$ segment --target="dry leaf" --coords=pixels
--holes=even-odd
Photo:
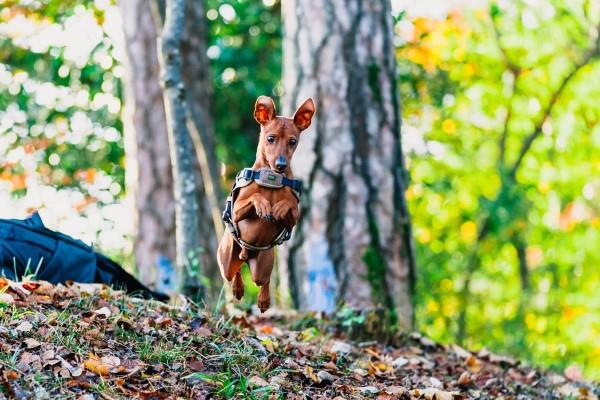
[[[334,382],[335,378],[335,376],[324,370],[322,370],[317,373],[318,378],[319,378],[324,382],[330,382],[328,383]]]
[[[476,373],[480,371],[482,367],[482,366],[481,362],[475,357],[476,356],[470,355],[466,360],[465,362],[470,372]]]
[[[20,332],[25,333],[26,333],[32,330],[33,327],[31,323],[27,321],[22,321],[15,329]]]
[[[365,395],[370,394],[375,394],[379,393],[380,390],[377,387],[373,386],[365,386],[363,387],[358,387],[358,389],[360,393]]]
[[[333,353],[345,355],[351,353],[352,351],[352,346],[349,344],[345,342],[339,341],[335,341],[332,346],[330,351]]]
[[[14,299],[13,296],[7,293],[0,293],[0,303],[8,304],[12,304],[14,303]]]
[[[27,338],[23,341],[26,345],[27,349],[31,349],[39,347],[42,344],[36,340],[32,338]]]
[[[472,379],[470,375],[467,371],[464,371],[460,376],[457,381],[459,385],[464,386],[470,385],[472,383]]]
[[[112,368],[120,366],[121,362],[119,358],[115,356],[109,356],[104,356],[100,358],[101,363],[109,367],[110,368]]]
[[[83,372],[83,370],[80,366],[75,367],[73,366],[63,358],[59,356],[57,358],[61,361],[61,365],[63,369],[68,373],[61,376],[67,377],[71,376],[76,377],[80,376]]]
[[[570,380],[575,382],[579,381],[583,379],[583,375],[580,367],[576,365],[572,365],[568,367],[567,367],[564,372],[565,377]]]
[[[454,396],[452,392],[443,391],[436,388],[427,388],[423,389],[416,389],[411,391],[411,395],[417,397],[421,397],[428,400],[452,400]]]
[[[110,317],[112,313],[108,307],[103,307],[99,309],[94,311],[94,314],[98,315],[105,318],[106,319]]]
[[[97,356],[90,354],[90,358],[84,361],[84,367],[89,371],[98,375],[103,376],[108,376],[110,372],[110,367],[104,364],[99,360]]]
[[[26,282],[22,282],[22,287],[27,290],[29,291],[33,291],[39,287],[41,285],[37,282],[32,281],[28,281]]]
[[[250,378],[249,381],[250,384],[259,387],[264,387],[269,385],[269,383],[259,376],[255,375]]]
[[[454,344],[451,347],[452,350],[458,357],[466,359],[467,358],[472,355],[471,354],[471,353],[465,349],[458,345]]]

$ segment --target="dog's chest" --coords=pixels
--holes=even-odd
[[[271,205],[272,206],[278,202],[285,199],[290,200],[297,202],[297,200],[290,188],[286,187],[274,189],[262,187],[255,183],[251,183],[251,184],[245,187],[241,188],[239,193],[238,200],[246,198],[256,193],[258,193],[268,200]]]

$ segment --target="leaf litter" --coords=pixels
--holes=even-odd
[[[422,399],[439,400],[462,399],[518,399],[541,398],[599,399],[599,384],[584,381],[578,367],[569,367],[563,375],[528,367],[509,357],[497,355],[485,350],[475,353],[456,345],[443,346],[417,333],[398,336],[394,346],[375,342],[357,342],[350,340],[324,318],[272,312],[265,316],[239,312],[233,316],[213,315],[187,301],[177,306],[133,298],[106,286],[85,284],[53,285],[46,282],[12,282],[0,277],[0,399],[210,399],[217,398],[290,399]]]

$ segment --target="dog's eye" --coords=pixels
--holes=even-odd
[[[297,144],[297,140],[295,139],[291,139],[289,143],[292,147],[296,145]]]
[[[274,143],[275,141],[275,137],[273,136],[269,136],[268,135],[267,140],[270,143]]]

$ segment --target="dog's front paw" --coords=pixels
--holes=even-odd
[[[270,220],[272,216],[271,206],[268,200],[261,196],[254,196],[253,200],[253,204],[255,208],[257,216],[260,218]]]
[[[298,220],[299,216],[299,210],[297,205],[292,202],[288,200],[281,200],[272,207],[273,215],[275,220],[279,221],[283,221],[284,226],[289,229],[293,228],[296,224]]]
[[[287,200],[282,200],[278,202],[272,207],[272,211],[274,219],[278,221],[283,220],[287,215],[290,211],[292,207],[292,204]]]

